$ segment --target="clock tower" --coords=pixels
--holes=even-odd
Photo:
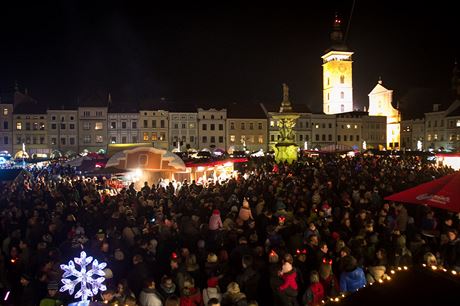
[[[323,61],[323,112],[326,114],[334,114],[354,111],[353,110],[352,70],[352,54],[354,53],[349,51],[344,42],[343,35],[341,28],[341,21],[336,14],[333,26],[333,30],[330,36],[332,45],[322,57]]]

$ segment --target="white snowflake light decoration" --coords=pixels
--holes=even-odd
[[[97,259],[93,260],[92,256],[87,257],[86,253],[83,250],[80,254],[80,258],[74,258],[74,261],[70,260],[68,265],[61,264],[60,267],[64,272],[63,277],[60,281],[64,284],[60,289],[60,293],[68,290],[70,295],[73,295],[76,286],[80,283],[80,288],[75,295],[76,300],[81,297],[81,301],[88,301],[88,297],[91,297],[97,295],[98,291],[104,291],[107,289],[105,285],[103,285],[105,272],[103,270],[107,265],[105,262],[99,263]],[[75,264],[80,265],[80,271],[76,270]],[[91,268],[87,271],[87,266],[91,264]],[[75,279],[69,279],[69,277],[74,275]]]

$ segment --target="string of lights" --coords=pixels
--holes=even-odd
[[[330,303],[338,303],[349,296],[365,288],[370,286],[374,286],[378,284],[383,284],[390,281],[397,276],[398,272],[406,271],[410,270],[408,266],[399,266],[395,268],[390,270],[390,275],[386,275],[378,280],[374,282],[368,284],[354,292],[346,293],[342,293],[336,297],[332,297],[324,299],[321,301],[323,305]],[[434,271],[448,273],[452,275],[460,278],[460,273],[454,270],[449,270],[441,266],[422,264],[422,267]]]

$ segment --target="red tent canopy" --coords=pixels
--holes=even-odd
[[[444,209],[456,212],[460,212],[460,172],[456,172],[456,173],[442,177],[438,179],[417,186],[392,195],[385,198],[385,200],[425,205]]]

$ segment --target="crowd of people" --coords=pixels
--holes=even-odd
[[[100,193],[106,183],[104,178],[89,179],[75,175],[70,169],[52,165],[10,184],[0,183],[0,225],[1,229],[0,280],[1,299],[8,305],[67,305],[73,299],[67,292],[60,293],[62,272],[60,265],[80,255],[82,250],[107,265],[104,283],[108,289],[92,299],[94,304],[155,306],[220,305],[274,305],[278,306],[319,305],[323,299],[353,292],[366,285],[384,278],[390,267],[420,264],[441,265],[460,272],[459,216],[444,210],[384,201],[385,196],[453,172],[416,157],[372,156],[343,157],[329,156],[304,157],[291,165],[276,165],[270,158],[261,158],[255,163],[248,163],[242,175],[222,183],[210,183],[205,186],[185,181],[180,184],[146,184],[137,190],[133,184],[114,194]]]

